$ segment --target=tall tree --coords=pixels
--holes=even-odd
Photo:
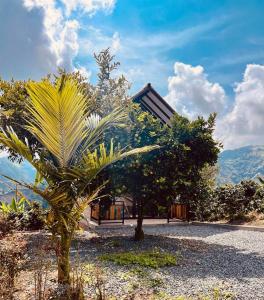
[[[98,79],[97,85],[95,86],[96,108],[97,112],[101,115],[105,115],[112,111],[114,108],[128,105],[131,101],[128,96],[128,92],[130,85],[124,76],[122,75],[118,77],[113,76],[113,72],[120,66],[119,62],[114,61],[115,56],[111,55],[109,48],[103,50],[98,54],[94,55],[96,62],[99,68],[99,71],[97,75]]]
[[[84,96],[89,106],[90,111],[97,114],[102,117],[107,115],[116,108],[122,106],[126,106],[130,103],[130,99],[127,95],[130,85],[124,76],[114,76],[113,72],[117,69],[120,64],[114,61],[114,57],[108,48],[95,55],[95,59],[99,70],[97,75],[98,79],[98,83],[94,85],[88,82],[87,78],[77,71],[69,73],[62,69],[58,69],[58,75],[53,75],[49,74],[45,77],[51,84],[55,84],[60,80],[61,76],[65,76],[75,81],[82,90]],[[32,133],[26,130],[25,129],[29,115],[27,108],[29,97],[27,89],[26,90],[27,81],[17,81],[15,80],[7,81],[0,78],[0,127],[6,130],[11,126],[15,131],[19,138],[23,139],[27,138],[30,149],[34,152],[39,151],[38,148],[41,146]],[[11,149],[7,149],[5,146],[1,145],[0,150],[7,150],[9,153],[9,158],[12,160],[16,160],[21,161],[22,157],[20,156]]]
[[[38,83],[30,82],[26,87],[29,98],[27,106],[27,116],[25,130],[29,131],[41,146],[41,152],[37,154],[32,152],[27,142],[19,138],[12,128],[0,132],[0,143],[25,159],[37,170],[39,182],[45,180],[46,183],[44,187],[13,181],[32,190],[44,198],[49,204],[51,208],[48,218],[51,232],[57,237],[58,247],[58,283],[70,285],[70,270],[69,251],[74,232],[85,208],[98,194],[101,188],[91,189],[90,184],[101,171],[114,162],[128,156],[146,152],[156,148],[150,146],[124,152],[114,147],[113,142],[108,146],[103,143],[98,144],[106,130],[113,126],[118,126],[123,123],[127,116],[123,109],[118,108],[103,118],[99,118],[90,114],[89,99],[85,98],[80,87],[76,81],[63,75],[53,86],[47,79]]]
[[[141,147],[149,143],[160,145],[160,149],[154,151],[136,159],[128,159],[118,164],[122,171],[118,170],[117,174],[123,174],[124,177],[120,179],[122,186],[126,186],[127,190],[133,197],[137,205],[137,214],[138,212],[137,225],[135,231],[135,239],[139,240],[144,238],[144,234],[142,228],[143,220],[145,214],[150,214],[161,207],[166,211],[176,198],[183,202],[189,203],[195,200],[191,192],[197,184],[201,177],[200,171],[207,165],[213,165],[216,163],[220,145],[213,138],[213,132],[215,121],[215,115],[213,114],[206,120],[202,118],[192,121],[177,114],[172,119],[171,128],[162,123],[147,112],[144,112],[139,108],[134,107],[130,113],[131,117],[131,128],[129,132],[130,147]]]

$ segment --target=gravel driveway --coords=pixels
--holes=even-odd
[[[141,249],[151,249],[158,246],[161,250],[180,253],[182,257],[182,261],[178,266],[165,268],[152,272],[161,277],[164,283],[162,289],[167,293],[173,295],[184,295],[189,296],[194,295],[200,292],[205,292],[215,287],[219,287],[232,292],[236,295],[236,299],[255,300],[260,299],[264,299],[264,232],[256,232],[241,230],[233,230],[204,226],[185,225],[181,226],[173,225],[175,226],[165,226],[145,227],[146,239],[141,243],[136,243],[130,239],[134,232],[134,228],[114,229],[98,229],[96,230],[102,238],[99,247],[91,244],[87,253],[85,254],[97,256],[99,251],[103,253],[108,252],[128,250],[136,250],[137,246]],[[126,288],[120,274],[126,273],[126,268],[109,263],[108,267],[112,275],[108,283],[109,289],[116,292]],[[112,247],[113,240],[119,243],[119,250],[114,250]]]

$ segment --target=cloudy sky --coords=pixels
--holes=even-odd
[[[213,0],[49,0],[0,0],[0,76],[6,79],[38,79],[48,73],[55,72],[58,66],[71,70],[78,69],[86,75],[90,81],[95,82],[96,70],[92,55],[104,48],[109,47],[121,63],[120,71],[132,82],[131,94],[135,93],[148,82],[180,113],[194,119],[198,115],[208,116],[210,112],[218,112],[216,137],[222,141],[226,149],[253,144],[264,144],[264,17],[264,0]]]

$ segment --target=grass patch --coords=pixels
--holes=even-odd
[[[125,252],[105,254],[100,256],[101,261],[110,261],[124,266],[129,265],[138,265],[144,267],[157,268],[169,266],[173,266],[177,264],[179,258],[179,254],[175,255],[158,251],[144,251],[140,252]]]

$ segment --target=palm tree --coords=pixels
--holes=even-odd
[[[39,142],[41,146],[41,151],[37,153],[32,153],[26,139],[22,142],[11,128],[5,132],[0,130],[0,143],[16,152],[29,162],[36,169],[38,185],[19,182],[9,177],[9,179],[32,190],[44,198],[49,204],[51,209],[47,219],[52,236],[57,237],[58,247],[57,261],[58,267],[58,284],[70,284],[70,264],[69,255],[72,238],[83,212],[87,206],[98,194],[102,186],[92,190],[91,184],[99,172],[116,161],[128,156],[149,151],[158,146],[151,146],[135,149],[125,152],[114,147],[113,141],[107,146],[102,142],[103,134],[112,126],[119,126],[125,123],[128,114],[122,109],[116,109],[106,117],[102,118],[90,113],[91,109],[89,102],[84,96],[81,89],[74,80],[64,75],[53,85],[47,79],[40,82],[30,82],[27,87],[30,98],[27,108],[29,113],[27,129]]]

